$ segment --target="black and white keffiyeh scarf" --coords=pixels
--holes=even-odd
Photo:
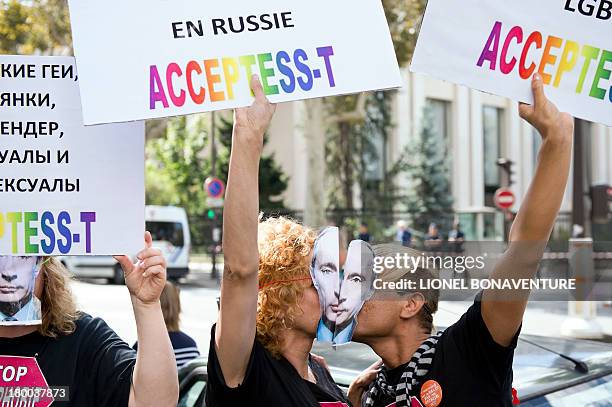
[[[432,363],[438,341],[443,332],[441,331],[426,340],[416,351],[407,365],[398,383],[394,386],[387,384],[387,370],[383,367],[377,376],[373,384],[368,391],[365,400],[364,407],[374,407],[376,398],[377,400],[380,396],[395,397],[396,407],[403,407],[410,406],[410,397],[417,395],[412,393],[417,388],[420,381],[428,372]]]

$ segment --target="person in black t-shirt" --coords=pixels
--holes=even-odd
[[[172,348],[165,327],[159,300],[166,278],[166,263],[160,251],[151,247],[152,243],[151,235],[147,232],[145,236],[146,248],[137,255],[138,261],[135,265],[127,256],[116,256],[124,271],[126,284],[130,294],[137,327],[140,346],[138,353],[133,350],[102,320],[77,311],[70,287],[70,278],[67,271],[56,258],[46,258],[36,280],[34,293],[42,302],[42,324],[38,326],[0,326],[0,356],[14,356],[35,358],[49,386],[54,387],[66,387],[68,401],[54,401],[53,406],[97,407],[146,406],[176,406],[178,398],[178,380]]]
[[[349,397],[353,405],[363,405],[368,407],[401,406],[467,406],[512,407],[512,367],[513,355],[529,296],[529,290],[500,290],[489,289],[480,293],[473,304],[460,320],[441,333],[433,334],[433,314],[437,310],[439,292],[415,290],[392,294],[401,296],[385,300],[385,293],[379,292],[362,307],[353,339],[370,345],[383,361],[383,367],[374,366],[359,377],[349,388]],[[534,106],[519,105],[520,115],[538,130],[543,139],[536,171],[532,182],[510,231],[508,248],[496,265],[490,278],[501,280],[521,280],[534,278],[562,202],[570,167],[574,124],[571,115],[560,113],[544,94],[542,79],[538,73],[533,77]],[[391,265],[379,274],[383,281],[394,281],[436,278],[430,270],[420,269],[414,272]],[[394,257],[401,249],[380,246],[374,249],[377,257]],[[410,256],[419,257],[421,253],[411,252]]]
[[[308,407],[313,406],[346,407],[346,398],[325,370],[309,355],[321,316],[319,297],[310,275],[310,266],[316,233],[286,218],[274,218],[258,223],[258,168],[263,145],[263,136],[276,108],[267,101],[258,78],[254,76],[250,82],[256,99],[251,107],[236,110],[224,213],[223,237],[224,265],[218,322],[212,329],[208,364],[207,405],[217,407],[254,406],[269,407]]]

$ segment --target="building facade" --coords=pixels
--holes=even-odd
[[[537,160],[537,152],[541,143],[539,134],[528,124],[520,119],[516,102],[503,98],[405,71],[403,75],[404,86],[393,95],[394,126],[385,153],[388,162],[393,162],[422,126],[424,110],[428,109],[433,118],[435,134],[444,139],[448,146],[451,185],[455,208],[468,235],[475,239],[500,239],[503,235],[503,215],[494,208],[493,195],[502,184],[502,175],[496,163],[499,158],[507,158],[515,163],[512,189],[518,200],[513,210],[518,209],[534,172]],[[304,129],[307,118],[303,101],[280,105],[270,131],[270,139],[266,149],[275,154],[276,159],[290,178],[289,187],[284,197],[287,207],[297,210],[306,210],[308,187],[308,160],[298,158],[307,156],[307,143]],[[586,176],[587,185],[612,184],[612,128],[588,123],[585,128],[588,140],[585,159],[587,163]],[[561,211],[570,212],[572,200],[572,184],[571,179]],[[399,187],[409,188],[409,180],[399,177]]]

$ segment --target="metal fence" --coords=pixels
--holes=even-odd
[[[339,226],[349,235],[355,236],[361,222],[367,223],[369,232],[376,242],[394,241],[396,223],[400,220],[408,221],[411,213],[399,212],[385,212],[350,210],[335,210],[326,212],[327,224]],[[198,253],[207,253],[220,244],[213,241],[213,224],[221,228],[223,215],[221,210],[218,210],[214,221],[206,216],[190,216],[193,252]],[[561,213],[558,218],[551,237],[550,248],[553,252],[567,252],[569,240],[572,228],[571,213]],[[263,216],[285,216],[301,222],[304,216],[303,211],[281,210],[262,210]],[[612,238],[594,236],[595,244],[595,251],[612,251]],[[426,231],[410,229],[414,239],[417,243],[424,238]],[[443,237],[446,237],[448,232],[447,228],[443,228],[441,232]],[[496,238],[490,240],[501,240],[501,233]]]

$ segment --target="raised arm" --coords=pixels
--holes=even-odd
[[[137,358],[132,380],[132,384],[129,399],[129,407],[150,406],[176,406],[178,399],[178,379],[174,354],[164,321],[160,303],[160,296],[166,282],[166,262],[160,250],[152,248],[152,235],[146,231],[145,238],[145,248],[137,256],[138,262],[134,265],[127,256],[116,256],[124,271],[126,285],[130,293],[137,328],[138,346]]]
[[[549,238],[562,203],[567,184],[572,152],[574,125],[573,118],[566,113],[560,113],[554,104],[546,98],[541,77],[536,74],[532,82],[534,97],[534,106],[522,104],[519,107],[520,116],[538,130],[543,140],[534,177],[511,229],[509,247],[492,274],[493,279],[514,279],[533,278],[536,274],[539,262]],[[517,291],[511,293],[484,290],[482,306],[482,316],[494,340],[505,347],[510,344],[521,324],[528,300],[529,292]]]
[[[255,102],[250,108],[236,109],[235,114],[229,172],[225,203],[223,231],[224,273],[221,288],[220,310],[215,335],[216,351],[226,384],[231,387],[237,387],[243,381],[254,342],[256,330],[256,315],[258,292],[258,267],[259,259],[257,242],[259,206],[258,177],[259,162],[263,147],[263,137],[275,110],[275,106],[269,103],[265,96],[259,80],[255,75],[250,83],[255,96]]]

